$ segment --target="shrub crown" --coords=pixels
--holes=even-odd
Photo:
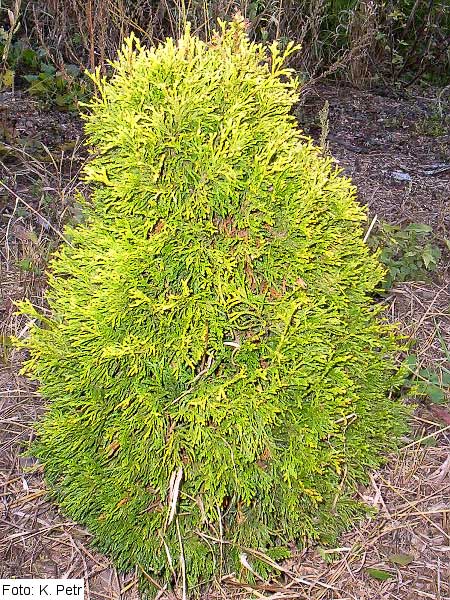
[[[298,129],[290,112],[297,98],[298,81],[282,66],[286,56],[273,44],[268,60],[262,46],[249,43],[240,21],[223,27],[209,44],[186,32],[177,44],[170,40],[155,49],[144,49],[131,38],[124,46],[109,81],[94,75],[99,95],[90,103],[85,128],[94,153],[85,174],[93,189],[83,224],[66,232],[72,243],[61,248],[51,264],[48,298],[52,316],[34,313],[39,320],[26,343],[32,353],[26,369],[40,382],[40,392],[50,403],[33,452],[43,461],[49,483],[63,510],[90,529],[98,545],[125,570],[138,565],[153,577],[173,581],[183,557],[189,586],[231,570],[253,578],[242,566],[242,554],[263,577],[269,561],[286,555],[289,541],[330,540],[364,510],[350,495],[404,430],[404,409],[386,396],[396,380],[391,356],[397,345],[391,329],[379,319],[370,299],[384,272],[362,242],[361,225],[366,213],[356,202],[354,188]]]

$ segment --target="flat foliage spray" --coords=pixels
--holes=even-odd
[[[398,344],[390,327],[382,321],[372,298],[384,272],[361,238],[365,211],[355,202],[355,189],[299,130],[290,111],[297,98],[298,82],[283,64],[292,47],[283,53],[275,43],[268,56],[262,46],[248,41],[242,21],[234,20],[205,44],[187,31],[179,41],[144,50],[134,38],[125,43],[109,80],[93,75],[99,92],[89,105],[85,128],[93,153],[85,174],[93,192],[85,207],[85,222],[65,231],[70,243],[62,246],[51,262],[48,295],[50,313],[40,314],[29,304],[21,308],[37,319],[25,344],[31,354],[25,370],[40,383],[40,392],[49,403],[33,451],[44,466],[49,487],[64,513],[88,527],[98,548],[111,556],[122,570],[136,567],[158,581],[188,589],[230,572],[243,579],[267,575],[292,542],[329,542],[365,510],[351,495],[405,430],[405,409],[388,395],[397,381],[392,357]]]

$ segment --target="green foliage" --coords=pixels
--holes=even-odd
[[[379,223],[377,232],[369,237],[369,245],[374,249],[380,250],[379,260],[387,267],[387,273],[383,284],[386,289],[390,289],[395,282],[414,281],[425,277],[430,273],[436,270],[441,256],[441,252],[438,246],[431,244],[430,237],[433,229],[428,225],[420,223],[412,223],[404,227],[383,223]]]
[[[94,191],[85,206],[85,222],[64,232],[70,243],[62,246],[51,264],[48,298],[51,313],[40,314],[29,303],[21,308],[36,320],[24,345],[31,351],[26,371],[40,382],[40,392],[50,402],[33,451],[44,464],[47,480],[63,511],[89,528],[98,547],[113,557],[120,569],[138,566],[153,577],[180,586],[184,568],[189,586],[208,581],[214,573],[238,572],[244,580],[254,578],[247,565],[264,577],[284,555],[291,541],[332,543],[338,533],[367,509],[351,495],[396,444],[405,427],[405,407],[391,398],[391,389],[402,382],[391,359],[398,346],[396,334],[371,301],[384,271],[362,240],[363,208],[356,203],[354,188],[298,129],[290,111],[297,98],[298,82],[283,65],[293,47],[281,54],[275,43],[268,59],[262,46],[248,42],[241,21],[234,21],[206,44],[187,32],[176,45],[172,40],[148,51],[130,38],[122,50],[110,81],[95,73],[98,94],[89,105],[85,133],[94,150],[85,174]]]
[[[448,38],[450,34],[450,16],[447,0],[436,0],[432,2],[418,2],[414,0],[393,0],[389,2],[359,2],[355,0],[326,0],[323,4],[323,17],[320,22],[318,35],[327,64],[332,63],[337,51],[359,48],[349,65],[350,71],[359,59],[358,55],[370,53],[372,75],[377,79],[381,77],[396,83],[402,82],[425,81],[447,84],[450,74],[450,62],[448,52]]]
[[[393,83],[420,81],[445,85],[450,81],[450,58],[448,42],[450,31],[450,13],[447,0],[434,0],[430,2],[410,0],[371,1],[343,0],[250,0],[238,4],[249,23],[249,32],[252,39],[265,43],[275,39],[284,47],[291,40],[302,45],[302,52],[295,57],[296,68],[312,78],[327,73],[327,77],[335,75],[349,77],[360,86],[373,79]],[[108,59],[114,58],[121,40],[132,31],[141,33],[149,44],[155,44],[169,36],[177,38],[187,20],[203,39],[208,39],[218,17],[229,18],[234,14],[237,4],[233,2],[225,3],[220,0],[185,2],[166,0],[162,4],[152,3],[147,0],[120,0],[85,2],[49,2],[45,0],[32,0],[33,10],[24,9],[23,20],[31,34],[39,33],[33,43],[40,45],[43,38],[47,48],[54,49],[59,61],[62,54],[68,62],[75,56],[83,64],[93,68],[95,63],[104,66]],[[149,5],[155,7],[149,28]]]
[[[443,366],[438,370],[420,367],[418,357],[414,354],[409,354],[403,363],[407,374],[405,381],[405,387],[410,388],[410,393],[427,398],[430,402],[438,404],[446,404],[450,396],[450,369]],[[444,354],[450,366],[450,351],[447,347],[438,329],[437,334]]]
[[[0,29],[0,51],[9,68],[15,71],[34,71],[39,68],[40,63],[43,59],[44,55],[43,51],[36,51],[31,48],[21,39],[13,41],[8,47],[7,45],[10,32],[7,32],[2,26]]]
[[[416,131],[421,135],[436,137],[447,135],[450,125],[450,115],[444,111],[434,110],[426,117],[416,122],[415,127]]]
[[[405,567],[407,566],[414,561],[414,556],[410,554],[399,553],[395,553],[390,555],[389,556],[389,560],[394,564],[399,567]]]
[[[9,355],[9,351],[13,348],[13,343],[9,335],[4,334],[0,334],[0,360],[4,365],[8,364]]]
[[[376,579],[380,581],[386,581],[394,577],[394,574],[390,572],[383,569],[371,568],[367,568],[367,572],[369,576]]]
[[[445,404],[448,400],[450,389],[450,371],[447,369],[443,369],[440,374],[427,368],[420,368],[417,374],[417,381],[414,388],[416,393],[419,395],[426,396],[432,403]]]
[[[448,52],[448,38],[450,34],[450,16],[447,0],[436,0],[432,2],[418,2],[414,0],[396,0],[390,3],[385,3],[381,15],[377,37],[380,47],[389,59],[391,75],[394,79],[403,79],[410,82],[422,78],[423,80],[447,82],[450,74],[450,64]]]
[[[28,92],[42,100],[45,104],[57,106],[60,110],[66,110],[73,111],[78,109],[78,102],[87,99],[90,86],[87,81],[82,77],[79,67],[69,64],[64,66],[64,70],[58,70],[52,65],[41,62],[39,73],[24,75],[23,78],[29,83]]]
[[[2,87],[6,88],[28,84],[27,91],[48,106],[53,106],[61,110],[74,111],[78,109],[78,103],[87,99],[92,89],[90,82],[84,75],[76,64],[63,64],[60,69],[49,63],[45,52],[41,49],[34,50],[25,40],[19,39],[10,44],[7,49],[7,55],[4,59],[4,69],[1,78]],[[9,35],[0,28],[0,53],[4,54]]]

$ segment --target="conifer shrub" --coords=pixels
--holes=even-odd
[[[125,570],[137,567],[153,579],[191,587],[232,570],[243,579],[254,577],[245,564],[264,577],[292,543],[331,542],[366,509],[353,497],[356,487],[396,444],[405,427],[405,408],[390,396],[398,381],[393,359],[398,343],[395,333],[382,319],[372,299],[384,272],[361,238],[365,211],[356,203],[354,187],[297,127],[289,111],[297,99],[298,82],[283,64],[292,47],[282,54],[274,44],[268,57],[261,45],[249,43],[241,21],[222,26],[209,44],[186,32],[180,40],[146,50],[133,38],[124,45],[109,80],[93,75],[99,94],[90,102],[85,128],[93,153],[85,174],[93,192],[85,207],[85,222],[65,232],[69,242],[61,247],[51,263],[48,294],[49,312],[37,312],[29,303],[22,308],[36,319],[25,345],[31,352],[25,370],[40,383],[40,392],[49,403],[32,452],[42,461],[50,489],[63,511],[89,529],[97,546]]]

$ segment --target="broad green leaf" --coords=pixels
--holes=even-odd
[[[385,581],[394,577],[394,575],[390,572],[384,570],[373,568],[367,568],[367,572],[371,577],[381,581]]]
[[[450,371],[443,369],[442,376],[442,385],[445,387],[450,387]]]
[[[42,63],[41,66],[41,72],[51,76],[55,74],[56,70],[56,69],[53,65]]]
[[[76,77],[80,75],[80,69],[77,65],[73,64],[66,64],[64,67],[65,71],[72,77]]]
[[[417,355],[413,354],[409,354],[402,363],[412,372],[416,371],[418,359]]]
[[[422,223],[410,223],[405,229],[406,231],[411,232],[422,234],[427,234],[432,232],[432,227],[426,224]]]
[[[21,260],[18,263],[19,268],[24,271],[30,271],[32,267],[32,262],[29,258],[25,258]]]
[[[389,560],[395,564],[401,566],[406,566],[410,564],[414,560],[414,556],[413,556],[409,554],[397,553],[389,556]]]
[[[441,403],[445,402],[446,398],[444,391],[439,387],[435,385],[430,385],[427,390],[427,394],[432,402],[437,403]]]
[[[439,384],[440,380],[438,374],[434,371],[429,370],[431,369],[426,368],[419,370],[419,377],[421,377],[424,381],[425,379],[424,383],[428,383],[429,382],[435,384]]]
[[[28,66],[32,66],[36,63],[37,57],[37,55],[35,51],[30,48],[25,48],[22,53],[21,58],[24,64]]]

